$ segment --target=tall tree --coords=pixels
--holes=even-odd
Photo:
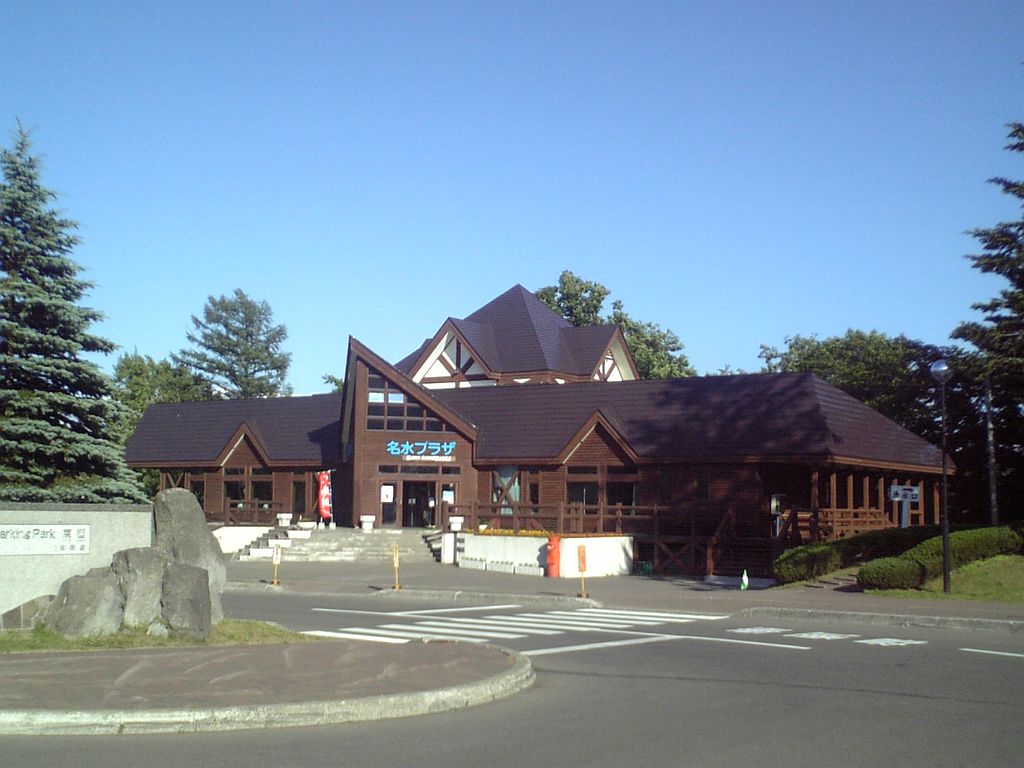
[[[57,196],[41,184],[39,159],[31,154],[30,135],[18,125],[12,148],[0,151],[2,178],[0,185],[0,498],[16,501],[89,502],[133,502],[145,500],[134,474],[126,467],[116,433],[121,408],[112,397],[112,383],[94,362],[82,358],[82,353],[109,353],[115,348],[111,342],[87,331],[101,314],[78,304],[92,284],[77,277],[81,267],[70,258],[79,240],[72,232],[78,226],[49,206]]]
[[[939,347],[902,336],[894,337],[875,331],[848,330],[844,336],[821,339],[799,336],[788,338],[785,351],[762,345],[760,355],[768,372],[811,372],[934,444],[941,443],[940,414],[936,387],[929,370],[931,363],[945,357],[955,373],[947,387],[947,406],[949,447],[958,471],[952,483],[953,499],[951,513],[957,522],[968,518],[981,519],[985,508],[985,466],[983,425],[979,415],[983,394],[978,375],[977,358],[952,347]]]
[[[683,345],[675,333],[654,323],[636,320],[625,312],[621,300],[613,301],[613,312],[603,319],[601,314],[605,298],[610,294],[610,290],[601,284],[578,277],[570,271],[562,271],[557,285],[543,287],[534,294],[576,327],[606,323],[618,324],[633,355],[640,377],[646,379],[662,379],[694,375],[695,371],[682,351]]]
[[[209,297],[201,319],[192,315],[193,331],[187,332],[187,340],[195,346],[172,355],[173,362],[186,368],[212,386],[214,392],[229,399],[267,397],[290,394],[292,389],[285,383],[291,356],[281,349],[288,335],[285,325],[274,325],[271,308],[266,302],[253,300],[240,289],[235,289],[233,296]]]
[[[610,292],[606,287],[596,282],[585,280],[567,270],[562,272],[557,285],[543,287],[534,294],[552,309],[560,314],[576,327],[600,324],[604,322],[601,317],[604,302]]]
[[[126,416],[124,431],[126,438],[134,431],[146,408],[155,403],[172,403],[214,399],[212,388],[208,382],[194,375],[187,369],[165,360],[155,361],[153,358],[135,353],[120,355],[114,367],[115,396],[125,406]]]
[[[953,336],[973,344],[979,351],[981,375],[990,379],[995,422],[996,450],[1001,502],[1008,512],[1020,514],[1020,507],[1024,502],[1024,215],[1019,220],[998,223],[994,227],[973,229],[970,233],[981,243],[982,253],[968,256],[973,267],[984,273],[997,274],[1009,283],[992,301],[974,304],[972,308],[984,314],[982,320],[965,322],[954,329]],[[1024,182],[997,177],[988,180],[1024,205]],[[1024,153],[1024,123],[1010,123],[1007,150]]]

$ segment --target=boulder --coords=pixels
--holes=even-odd
[[[148,625],[162,617],[161,603],[163,575],[170,561],[160,552],[152,547],[123,550],[115,553],[110,567],[125,598],[123,624],[129,626],[139,626]]]
[[[155,548],[172,561],[195,566],[207,571],[213,624],[219,623],[224,616],[220,597],[227,579],[226,568],[220,547],[208,526],[202,508],[194,495],[185,489],[169,489],[159,492],[154,500]]]
[[[211,596],[208,577],[205,569],[181,563],[169,563],[164,571],[161,602],[163,620],[172,633],[188,635],[203,640],[208,639],[211,629]]]
[[[100,575],[94,574],[72,577],[63,583],[57,595],[44,614],[43,623],[47,628],[69,637],[77,637],[115,633],[120,629],[123,617],[124,597],[118,585],[117,577],[109,570]]]

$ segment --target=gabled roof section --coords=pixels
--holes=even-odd
[[[216,463],[219,467],[225,465],[240,446],[247,441],[258,459],[265,465],[269,464],[270,460],[263,441],[258,435],[258,431],[249,426],[246,422],[243,422],[235,433],[217,456]]]
[[[356,361],[360,359],[391,381],[408,396],[436,412],[440,418],[447,422],[471,439],[475,438],[477,430],[476,426],[459,413],[453,410],[445,403],[433,397],[434,392],[419,386],[407,375],[390,364],[351,335],[349,341],[349,350],[345,378],[344,408],[342,417],[341,438],[342,443],[347,443],[351,433],[351,422],[354,412],[354,393],[355,387],[354,374]]]
[[[564,447],[557,458],[560,464],[568,461],[572,455],[596,429],[600,426],[630,462],[635,463],[638,457],[619,430],[600,410],[596,410],[591,416],[570,439]]]
[[[479,429],[475,457],[483,461],[530,459],[557,461],[565,448],[597,411],[640,460],[656,462],[742,460],[848,462],[874,466],[908,467],[938,473],[942,451],[853,398],[810,374],[756,374],[660,380],[580,383],[546,387],[506,387],[436,391],[436,396],[477,424]]]
[[[489,371],[499,374],[538,372],[562,373],[575,376],[590,376],[596,371],[617,333],[621,340],[621,333],[616,325],[601,325],[577,328],[551,309],[522,285],[516,285],[462,319],[448,318],[440,330],[415,352],[405,357],[394,368],[413,376],[449,328],[454,330],[472,350],[475,356]],[[628,349],[622,339],[622,346],[628,358]],[[628,365],[636,373],[631,358]]]
[[[270,467],[289,465],[331,467],[337,462],[342,398],[335,393],[302,397],[290,397],[244,400],[221,400],[152,405],[147,409],[135,432],[127,443],[126,458],[129,465],[134,467],[217,466],[240,440],[248,437],[254,448]]]

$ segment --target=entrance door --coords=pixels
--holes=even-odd
[[[410,481],[403,481],[402,527],[424,527],[433,524],[433,514],[436,503],[434,482]]]

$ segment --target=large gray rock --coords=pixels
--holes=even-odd
[[[220,547],[208,526],[202,509],[194,495],[185,489],[168,489],[157,494],[154,501],[155,548],[172,561],[195,566],[206,570],[208,576],[212,621],[215,626],[224,616],[220,597],[227,579],[226,568]]]
[[[211,629],[211,595],[206,571],[198,567],[180,563],[169,563],[164,573],[162,585],[162,599],[163,619],[172,633],[188,635],[203,640],[208,639]]]
[[[57,595],[44,614],[43,622],[46,627],[68,637],[78,637],[116,633],[122,624],[124,600],[115,575],[109,571],[102,573],[72,577],[63,583]]]
[[[125,601],[124,607],[123,624],[129,626],[146,626],[161,619],[162,613],[161,603],[163,588],[164,573],[169,563],[168,559],[154,547],[123,550],[115,553],[110,569],[116,577]]]

